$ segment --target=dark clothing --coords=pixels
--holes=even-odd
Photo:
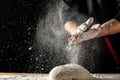
[[[115,0],[108,0],[110,1],[104,0],[63,0],[67,3],[64,4],[67,5],[68,8],[66,9],[68,13],[69,12],[73,12],[72,10],[76,11],[74,13],[78,12],[76,13],[82,13],[86,15],[87,16],[91,16],[97,19],[97,23],[98,22],[102,23],[112,18],[116,18],[116,19],[120,20],[120,13],[118,12],[119,10],[119,6],[117,1]],[[64,18],[66,16],[65,14]],[[73,2],[70,2],[71,1]]]
[[[119,7],[117,0],[63,0],[63,17],[64,23],[71,20],[75,21],[79,25],[85,21],[90,17],[94,17],[95,19],[95,23],[101,23],[101,24],[113,18],[120,20],[120,16]],[[119,72],[118,68],[119,64],[116,64],[110,51],[108,48],[104,39],[104,37],[99,38],[95,39],[94,39],[83,42],[83,44],[80,50],[80,58],[79,56],[80,61],[79,63],[89,70],[91,72],[95,72],[99,73],[103,72],[107,73],[108,72]],[[119,33],[111,36],[108,36],[111,43],[116,52],[119,59],[120,59],[120,35]]]

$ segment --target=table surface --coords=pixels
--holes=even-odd
[[[44,74],[36,73],[38,74],[32,73],[0,73],[0,80],[48,80],[48,74]],[[94,78],[95,76],[97,79],[95,80],[120,80],[120,74],[115,74],[109,73],[111,74],[92,74]]]

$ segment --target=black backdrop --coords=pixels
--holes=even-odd
[[[41,60],[38,56],[40,56],[42,55],[36,54],[34,54],[40,51],[37,51],[36,45],[34,43],[36,42],[35,37],[37,25],[38,22],[39,24],[39,19],[43,19],[46,16],[48,7],[46,7],[50,2],[51,1],[57,1],[55,0],[0,0],[0,72],[33,72],[31,73],[42,72],[46,73],[48,72],[56,65],[62,64],[66,63],[67,61],[64,62],[64,59],[63,61],[59,59],[58,60],[54,59],[54,62],[52,62],[53,57],[48,57],[52,55],[46,53],[48,53],[49,52],[44,49],[42,49],[43,53]],[[52,51],[51,53],[55,53],[53,49],[51,47]],[[59,58],[61,58],[61,56],[56,56]],[[50,58],[47,60],[45,59]],[[55,54],[54,57],[56,57]],[[54,64],[55,61],[56,64]]]
[[[39,68],[43,70],[38,70],[36,67],[34,68],[33,64],[35,64],[34,57],[35,59],[34,52],[34,40],[35,32],[37,24],[38,18],[43,18],[43,17],[45,14],[45,7],[50,0],[0,0],[0,72],[47,72],[50,70],[45,71],[43,68]]]

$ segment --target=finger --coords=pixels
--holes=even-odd
[[[79,26],[79,30],[85,31],[86,29],[87,31],[88,25],[85,23],[84,23]]]
[[[69,45],[77,44],[78,43],[78,39],[80,36],[79,34],[79,36],[75,38],[76,37],[72,37],[68,38],[69,42]]]
[[[71,42],[71,46],[72,45],[79,43],[74,40],[75,41]]]
[[[82,36],[81,38],[82,34],[76,37],[76,38],[70,41],[71,45],[78,44],[80,41],[81,43],[81,41]]]
[[[90,28],[93,29],[97,29],[101,27],[101,25],[99,24],[95,24]]]
[[[67,44],[72,45],[74,44],[74,39],[73,41],[69,41],[69,43]]]
[[[94,19],[93,17],[92,17],[88,19],[85,23],[81,24],[78,28],[83,31],[83,32],[87,30],[88,26],[89,26],[93,23]]]
[[[72,41],[75,40],[75,37],[70,37],[69,36],[68,41]]]
[[[85,23],[89,26],[94,22],[94,18],[92,17],[90,17]]]
[[[72,43],[70,42],[67,44],[72,45]]]
[[[75,37],[69,37],[68,40],[69,43],[67,44],[72,45],[72,43],[75,39]]]
[[[75,40],[71,41],[70,40],[69,45],[72,45],[77,44]]]

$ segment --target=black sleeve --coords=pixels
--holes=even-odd
[[[79,25],[85,21],[87,20],[85,19],[89,18],[85,15],[81,13],[80,13],[78,9],[79,9],[79,6],[73,6],[71,7],[68,5],[63,1],[62,6],[62,14],[63,22],[66,23],[68,21],[74,21]]]
[[[120,0],[116,0],[117,2],[117,7],[116,8],[118,12],[114,18],[115,19],[119,21],[120,21]]]
[[[113,18],[115,19],[119,21],[120,21],[120,9],[119,11],[115,17]]]

